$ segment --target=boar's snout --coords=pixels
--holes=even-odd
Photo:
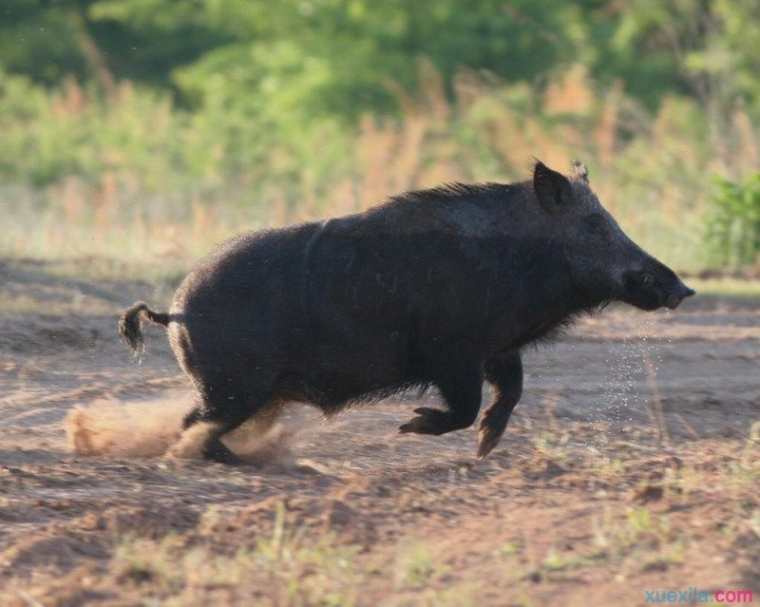
[[[695,294],[694,290],[685,285],[675,273],[669,268],[655,259],[648,256],[641,268],[634,271],[624,272],[624,294],[622,300],[643,310],[654,310],[664,306],[670,309],[676,309],[684,299]]]

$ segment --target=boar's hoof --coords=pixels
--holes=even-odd
[[[477,457],[481,459],[485,458],[496,446],[499,442],[503,433],[503,430],[498,430],[488,426],[481,426],[479,433],[479,440],[477,452]]]
[[[399,429],[400,433],[411,433],[437,435],[443,434],[452,430],[456,429],[452,421],[451,415],[447,412],[431,408],[423,407],[413,410],[419,415],[406,423],[401,425]]]
[[[511,407],[507,408],[502,406],[497,402],[486,411],[481,422],[479,432],[479,441],[477,453],[478,458],[485,458],[499,442],[505,430],[511,414]]]
[[[204,459],[228,465],[239,465],[243,464],[243,460],[242,460],[225,446],[219,439],[211,441],[205,446],[202,452]]]

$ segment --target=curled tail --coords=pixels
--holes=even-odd
[[[152,322],[166,326],[168,325],[170,319],[169,314],[156,312],[150,309],[145,302],[137,302],[127,309],[121,316],[118,323],[118,330],[120,335],[137,355],[144,349],[144,342],[140,324],[141,315]]]

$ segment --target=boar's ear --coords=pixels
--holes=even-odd
[[[537,161],[534,168],[533,181],[534,191],[541,205],[548,211],[556,211],[571,204],[573,200],[573,192],[572,187],[568,179],[563,175],[549,168],[540,161]]]

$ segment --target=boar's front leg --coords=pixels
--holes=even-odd
[[[486,379],[496,387],[497,393],[495,401],[486,411],[481,421],[479,433],[478,458],[484,458],[497,445],[504,432],[513,410],[522,395],[523,379],[523,371],[520,353],[512,350],[499,354],[486,362],[485,369]]]
[[[418,416],[399,427],[401,433],[411,433],[439,435],[471,426],[476,419],[480,408],[482,384],[482,374],[477,364],[468,363],[461,365],[453,365],[448,361],[437,374],[440,378],[433,381],[439,389],[449,410],[442,410],[425,407],[414,409]]]

